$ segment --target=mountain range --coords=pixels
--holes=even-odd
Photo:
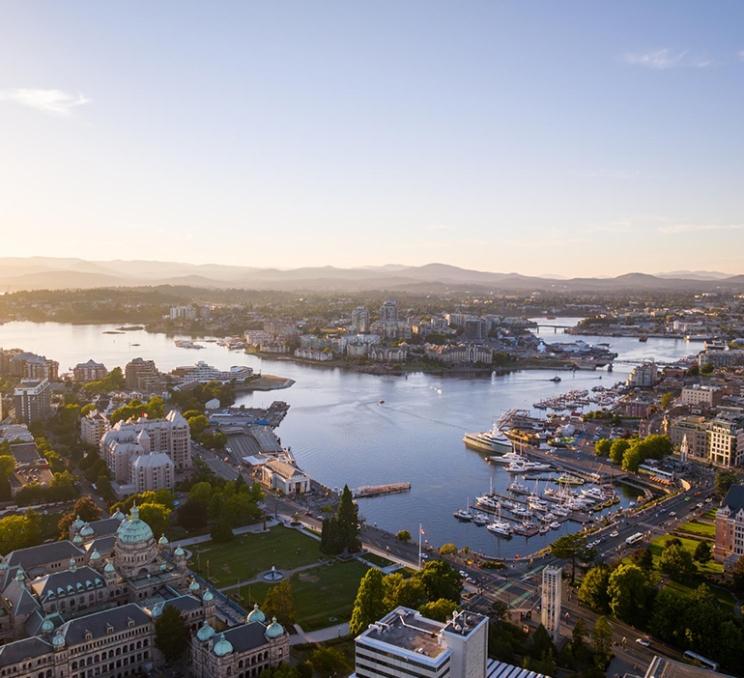
[[[285,270],[257,267],[133,260],[89,261],[83,259],[43,257],[15,258],[0,258],[0,291],[136,286],[151,285],[181,285],[205,288],[231,288],[312,291],[342,291],[357,292],[379,290],[393,291],[434,292],[455,289],[523,291],[541,290],[563,292],[643,290],[676,291],[744,290],[744,275],[731,276],[712,271],[680,271],[656,274],[630,273],[614,277],[584,277],[566,278],[527,276],[516,273],[503,273],[472,270],[441,263],[432,263],[420,266],[392,265],[351,268],[323,267],[307,267]]]

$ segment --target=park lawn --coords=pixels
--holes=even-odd
[[[691,521],[683,524],[678,528],[682,531],[711,539],[715,537],[715,526],[711,523],[703,523],[696,521]]]
[[[694,556],[695,549],[700,540],[684,537],[675,537],[674,535],[666,534],[658,537],[652,541],[650,546],[655,567],[658,568],[658,561],[660,557],[666,541],[673,538],[679,539],[684,549]],[[697,567],[699,572],[704,573],[718,574],[723,572],[723,565],[711,559],[708,563],[702,564],[695,561]]]
[[[365,552],[360,555],[363,559],[376,565],[382,568],[384,568],[394,564],[393,562],[385,558],[374,553],[369,552]]]
[[[306,632],[335,625],[349,620],[359,583],[367,568],[357,561],[344,562],[337,561],[295,574],[290,578],[295,606],[296,621]],[[256,601],[261,605],[271,584],[260,583],[240,588],[239,599],[244,608],[250,609]]]
[[[718,587],[708,585],[712,594],[713,594],[721,605],[727,608],[727,611],[733,611],[735,603],[735,598],[727,591]],[[691,586],[677,582],[668,579],[663,586],[666,588],[670,588],[686,594],[692,594],[697,586]]]
[[[323,559],[319,546],[319,542],[293,529],[281,526],[277,526],[264,533],[242,535],[226,543],[210,542],[194,546],[191,565],[196,571],[210,579],[218,588],[251,579],[275,565],[277,569],[287,570],[310,564]]]

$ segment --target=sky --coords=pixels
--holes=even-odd
[[[5,0],[0,4],[0,256],[69,256],[90,259],[143,259],[281,267],[445,263],[484,270],[543,275],[608,275],[636,271],[711,270],[744,274],[744,3],[737,1],[502,1],[328,0],[101,2]]]

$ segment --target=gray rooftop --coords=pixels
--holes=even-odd
[[[52,645],[48,642],[38,637],[32,637],[13,642],[0,646],[0,667],[7,667],[22,661],[42,656],[53,651]]]
[[[129,621],[133,621],[135,626],[140,626],[151,622],[148,616],[138,605],[131,603],[125,605],[98,612],[75,619],[65,623],[59,630],[68,646],[80,644],[86,640],[85,635],[89,632],[94,639],[108,635],[108,628],[112,626],[114,634],[129,629]]]
[[[729,489],[723,501],[723,505],[729,507],[733,512],[737,512],[744,507],[744,485],[732,485]]]
[[[357,640],[362,641],[367,638],[413,652],[425,657],[435,659],[447,651],[447,647],[440,639],[440,634],[445,625],[425,618],[415,611],[407,608],[399,607],[392,611],[375,625],[365,631]]]
[[[237,653],[253,650],[267,643],[265,635],[266,628],[263,624],[256,622],[252,622],[230,628],[224,631],[225,638],[230,642]]]
[[[7,555],[5,560],[10,568],[21,566],[28,573],[40,566],[44,566],[50,563],[81,557],[85,553],[69,540],[64,540],[16,550],[11,552]]]

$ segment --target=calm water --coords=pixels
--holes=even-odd
[[[455,542],[491,554],[507,556],[531,551],[563,532],[575,529],[571,522],[543,537],[498,539],[483,528],[456,522],[451,513],[486,490],[492,477],[495,489],[504,489],[511,479],[507,473],[485,463],[479,454],[464,449],[462,433],[489,428],[493,420],[508,408],[530,408],[536,400],[572,389],[612,384],[624,377],[632,366],[615,364],[615,372],[561,372],[562,383],[549,382],[555,371],[528,371],[499,376],[470,379],[416,374],[405,377],[383,377],[260,359],[207,343],[204,350],[179,349],[168,336],[141,331],[115,335],[102,334],[113,326],[15,322],[0,325],[0,348],[20,347],[59,360],[61,372],[91,357],[111,368],[138,356],[154,360],[162,371],[203,360],[223,370],[239,363],[296,380],[291,389],[243,396],[238,402],[262,407],[275,399],[287,400],[292,408],[278,432],[285,445],[291,446],[301,466],[320,481],[332,487],[402,481],[413,482],[411,493],[360,501],[361,511],[368,521],[392,531],[407,529],[414,535],[421,522],[431,543]],[[582,337],[590,343],[606,342],[624,359],[674,360],[700,349],[681,340],[650,339],[645,344],[629,338]],[[539,332],[546,342],[573,341],[574,337],[543,328]],[[579,320],[564,318],[547,323],[574,324]]]

